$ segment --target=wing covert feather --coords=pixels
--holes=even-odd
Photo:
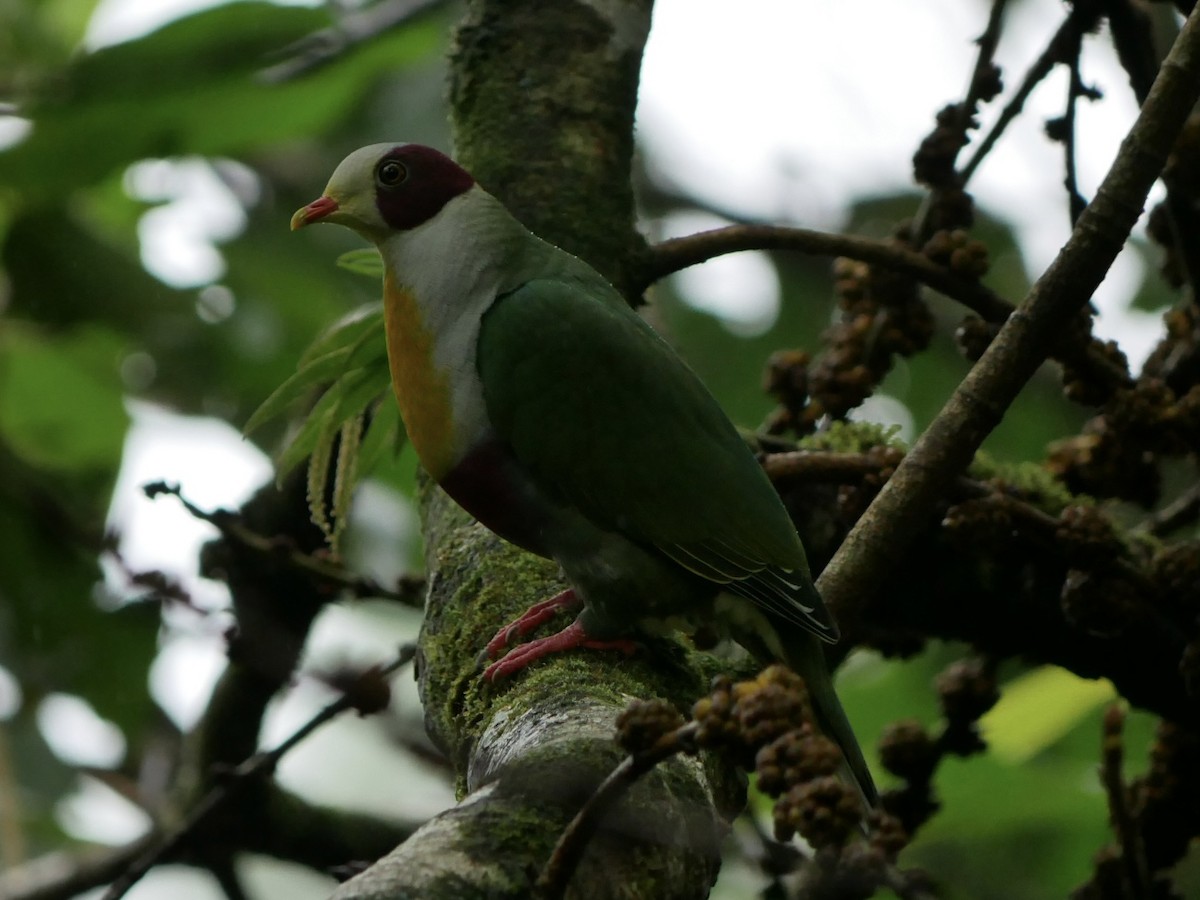
[[[597,276],[593,279],[567,277],[532,280],[501,296],[482,318],[478,363],[488,413],[496,430],[542,489],[557,500],[572,505],[597,524],[653,546],[689,570],[754,600],[773,612],[829,638],[836,630],[810,583],[803,548],[778,497],[752,454],[707,389],[666,343],[630,309],[611,287]]]

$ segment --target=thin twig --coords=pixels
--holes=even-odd
[[[989,321],[1002,322],[1012,311],[1012,305],[979,282],[959,276],[920,253],[889,242],[857,236],[833,234],[803,228],[769,225],[737,224],[664,241],[652,247],[640,274],[639,291],[665,276],[722,255],[747,250],[785,250],[820,256],[840,256],[882,266],[896,272],[907,275],[955,300]]]
[[[1104,721],[1101,767],[1101,777],[1105,790],[1113,826],[1122,851],[1121,856],[1130,890],[1129,896],[1137,897],[1148,896],[1149,881],[1148,868],[1140,837],[1129,806],[1127,789],[1123,777],[1123,737],[1124,712],[1119,705],[1113,704],[1107,710]]]
[[[69,900],[113,880],[154,843],[154,834],[147,834],[125,845],[100,849],[93,848],[75,853],[54,852],[31,860],[18,867],[4,870],[0,875],[0,896],[7,900]]]
[[[1081,22],[1083,5],[1076,5],[1050,41],[1043,52],[1027,71],[1018,90],[1003,108],[999,117],[960,172],[962,183],[966,184],[1008,127],[1022,111],[1025,103],[1037,85],[1049,75],[1055,65],[1063,59],[1064,43],[1073,39],[1072,35],[1086,31],[1086,23]]]
[[[398,590],[388,589],[373,579],[353,574],[334,562],[300,551],[290,540],[262,535],[246,527],[238,514],[222,509],[210,512],[200,508],[183,497],[180,486],[160,481],[147,484],[142,489],[151,500],[163,495],[174,496],[192,516],[213,525],[227,539],[241,546],[276,559],[282,559],[295,568],[308,573],[326,583],[347,590],[358,598],[376,597],[393,600],[408,606],[420,606],[424,583],[422,577],[404,576],[398,580]]]
[[[1065,185],[1068,196],[1070,221],[1072,228],[1077,223],[1087,202],[1079,191],[1076,161],[1076,112],[1078,99],[1085,93],[1080,72],[1080,55],[1082,48],[1082,35],[1079,35],[1076,44],[1071,48],[1072,54],[1069,64],[1069,84],[1066,108],[1062,121],[1063,132],[1062,139],[1064,151]]]
[[[1166,536],[1178,529],[1194,523],[1200,520],[1200,482],[1193,485],[1168,505],[1139,524],[1137,530],[1158,537]]]
[[[217,862],[208,866],[209,871],[213,876],[225,897],[225,900],[251,900],[243,886],[231,856],[227,856]]]
[[[993,0],[988,22],[983,33],[977,40],[978,50],[972,74],[964,100],[957,105],[957,125],[959,144],[955,154],[955,162],[968,141],[968,137],[983,97],[989,94],[996,80],[998,71],[993,60],[1002,33],[1004,16],[1007,0]],[[944,192],[944,188],[935,187],[925,195],[913,219],[911,233],[919,244],[928,239],[927,226],[929,214],[936,204],[936,198]],[[965,183],[966,178],[962,177],[958,183]]]
[[[857,484],[864,476],[878,474],[890,466],[889,462],[862,453],[797,450],[766,455],[762,462],[763,470],[773,482],[799,481],[807,483]],[[964,476],[951,480],[945,488],[945,499],[950,502],[982,501],[1005,513],[1020,526],[1023,533],[1059,551],[1061,519],[987,482]],[[1132,561],[1115,551],[1102,564],[1146,593],[1155,589],[1148,575]]]
[[[826,601],[851,628],[860,620],[860,612],[905,553],[953,479],[966,468],[975,452],[1053,348],[1055,342],[1089,300],[1126,240],[1181,128],[1200,94],[1200,13],[1192,13],[1162,67],[1150,94],[1101,186],[1056,259],[1035,284],[1024,304],[1006,320],[996,337],[854,527],[820,577],[818,586]]]
[[[662,737],[650,750],[626,757],[598,786],[560,836],[534,887],[534,896],[541,900],[561,900],[588,844],[594,835],[604,816],[635,782],[665,760],[681,752],[690,752],[695,748],[694,740],[699,724],[693,720]]]
[[[1122,66],[1129,76],[1131,86],[1139,104],[1143,103],[1158,69],[1159,61],[1156,54],[1152,20],[1143,5],[1124,0],[1110,0],[1105,5],[1113,42]],[[1169,216],[1175,252],[1192,290],[1193,303],[1200,302],[1200,215],[1190,197],[1190,192],[1173,171],[1163,172],[1163,182],[1166,189],[1166,206]]]
[[[268,84],[276,84],[292,80],[334,61],[352,48],[404,24],[417,16],[442,4],[445,0],[393,0],[372,5],[345,15],[334,25],[304,37],[281,52],[292,55],[287,59],[261,71],[258,75],[259,80]]]
[[[922,884],[923,879],[918,880],[913,878],[893,864],[889,864],[885,866],[881,883],[892,890],[902,900],[938,900],[940,895],[929,890]]]
[[[763,470],[772,481],[781,481],[795,479],[811,482],[853,483],[870,474],[876,474],[881,468],[880,462],[861,453],[846,452],[798,450],[794,451],[768,454],[762,461]]]
[[[993,61],[1003,28],[1003,22],[1007,0],[994,0],[985,32],[976,40],[979,48],[966,98],[963,104],[964,115],[963,126],[965,134],[971,118],[974,114],[978,105],[988,93],[994,79],[995,65]]]
[[[899,245],[859,236],[826,233],[803,228],[762,224],[737,224],[664,241],[652,247],[640,273],[638,291],[643,291],[649,284],[677,271],[725,254],[750,250],[785,250],[813,255],[846,257],[882,267],[911,277],[966,307],[987,321],[998,324],[1005,321],[1015,307],[980,282],[959,276],[924,255]],[[1075,345],[1059,348],[1064,359],[1070,353],[1072,364],[1082,373],[1111,388],[1127,386],[1132,383],[1128,373],[1092,339],[1078,350]]]
[[[183,822],[140,855],[103,894],[100,900],[119,900],[155,865],[173,855],[187,840],[207,817],[230,801],[242,789],[273,772],[284,755],[324,724],[355,706],[356,698],[353,692],[347,692],[327,705],[289,737],[272,750],[255,754],[223,776],[221,782],[207,792],[190,812]],[[407,644],[402,647],[393,661],[378,671],[381,678],[389,676],[410,662],[416,655],[416,644]]]
[[[751,860],[756,860],[764,875],[771,879],[772,887],[783,890],[781,876],[795,872],[809,861],[809,857],[797,847],[794,842],[781,842],[776,840],[767,832],[755,811],[755,804],[750,804],[740,818],[747,823],[755,838],[752,846],[749,840],[741,841],[742,854]]]

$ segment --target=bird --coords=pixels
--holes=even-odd
[[[839,630],[813,584],[805,552],[789,514],[749,446],[697,375],[610,283],[586,262],[529,231],[463,167],[436,149],[413,143],[381,143],[359,148],[338,164],[321,196],[294,212],[292,230],[318,223],[342,224],[375,245],[382,257],[384,322],[392,387],[410,440],[425,470],[455,502],[502,539],[559,564],[569,588],[532,607],[488,642],[486,680],[508,677],[548,654],[581,647],[634,652],[638,635],[664,628],[714,621],[757,659],[789,664],[806,682],[819,728],[838,743],[863,800],[873,807],[878,795],[860,747],[832,684],[821,644],[837,640]],[[562,631],[504,650],[565,610],[579,613]]]

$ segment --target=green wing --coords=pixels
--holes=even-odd
[[[575,506],[594,523],[657,549],[694,573],[758,602],[768,610],[832,640],[837,631],[811,583],[803,548],[780,500],[748,448],[706,388],[671,348],[601,278],[568,277],[532,280],[501,296],[484,316],[479,343],[478,365],[490,421],[540,487],[557,500]]]

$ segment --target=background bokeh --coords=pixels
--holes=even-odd
[[[0,868],[87,842],[122,843],[147,828],[147,817],[120,791],[196,720],[223,661],[224,588],[196,576],[199,547],[213,533],[170,498],[146,500],[141,485],[165,479],[200,507],[236,506],[269,477],[281,425],[243,439],[240,429],[253,409],[292,372],[302,349],[333,320],[377,298],[377,285],[333,264],[356,240],[339,228],[289,234],[289,212],[316,196],[332,168],[350,148],[396,138],[447,147],[443,56],[459,7],[441,3],[358,43],[329,29],[359,5],[48,0],[0,5],[0,511]],[[672,237],[738,218],[881,235],[918,205],[910,158],[938,108],[962,94],[989,4],[954,0],[819,2],[815,0],[659,0],[639,96],[637,181],[648,237]],[[1105,836],[1104,800],[1095,777],[1100,710],[1110,690],[1064,673],[1011,667],[986,756],[948,763],[937,779],[946,805],[906,854],[963,897],[1059,897],[1084,878]],[[778,347],[816,347],[833,310],[828,260],[745,252],[676,275],[653,290],[651,316],[705,379],[738,424],[757,425],[771,405],[759,386],[764,359]],[[1013,130],[971,183],[994,264],[987,283],[1016,300],[1070,233],[1060,148],[1044,138],[1044,120],[1063,111],[1066,72],[1043,82]],[[405,681],[386,716],[335,722],[285,759],[279,778],[306,797],[419,819],[454,800],[445,771],[423,757],[416,692]],[[347,548],[354,565],[384,581],[420,567],[419,535],[410,505],[414,461],[408,451],[380,467],[361,491]],[[896,717],[934,718],[930,679],[959,649],[938,646],[903,664],[859,653],[844,667],[839,686],[865,745]],[[858,415],[919,433],[967,369],[950,338],[961,311],[943,303],[933,348],[896,370]],[[1096,296],[1099,336],[1118,340],[1136,368],[1153,343],[1169,296],[1156,277],[1154,253],[1137,237]],[[307,650],[309,671],[384,659],[420,625],[416,614],[378,601],[335,606],[324,612]],[[1083,76],[1106,96],[1080,109],[1079,168],[1084,195],[1095,189],[1137,108],[1108,42],[1088,40]],[[1047,441],[1078,431],[1083,418],[1050,376],[1033,382],[986,447],[1001,460],[1041,459]],[[1038,54],[1063,12],[1059,0],[1015,1],[997,59],[1015,76]],[[246,882],[265,896],[324,897],[334,882],[304,869],[246,859]],[[275,744],[332,694],[319,680],[302,676],[269,717],[263,743]],[[130,897],[220,897],[215,882],[196,871],[168,866],[151,874]],[[759,883],[751,867],[729,866],[716,896],[747,896]],[[150,570],[176,582],[191,604],[150,601]],[[1150,724],[1135,714],[1128,730],[1131,764],[1141,768]]]

